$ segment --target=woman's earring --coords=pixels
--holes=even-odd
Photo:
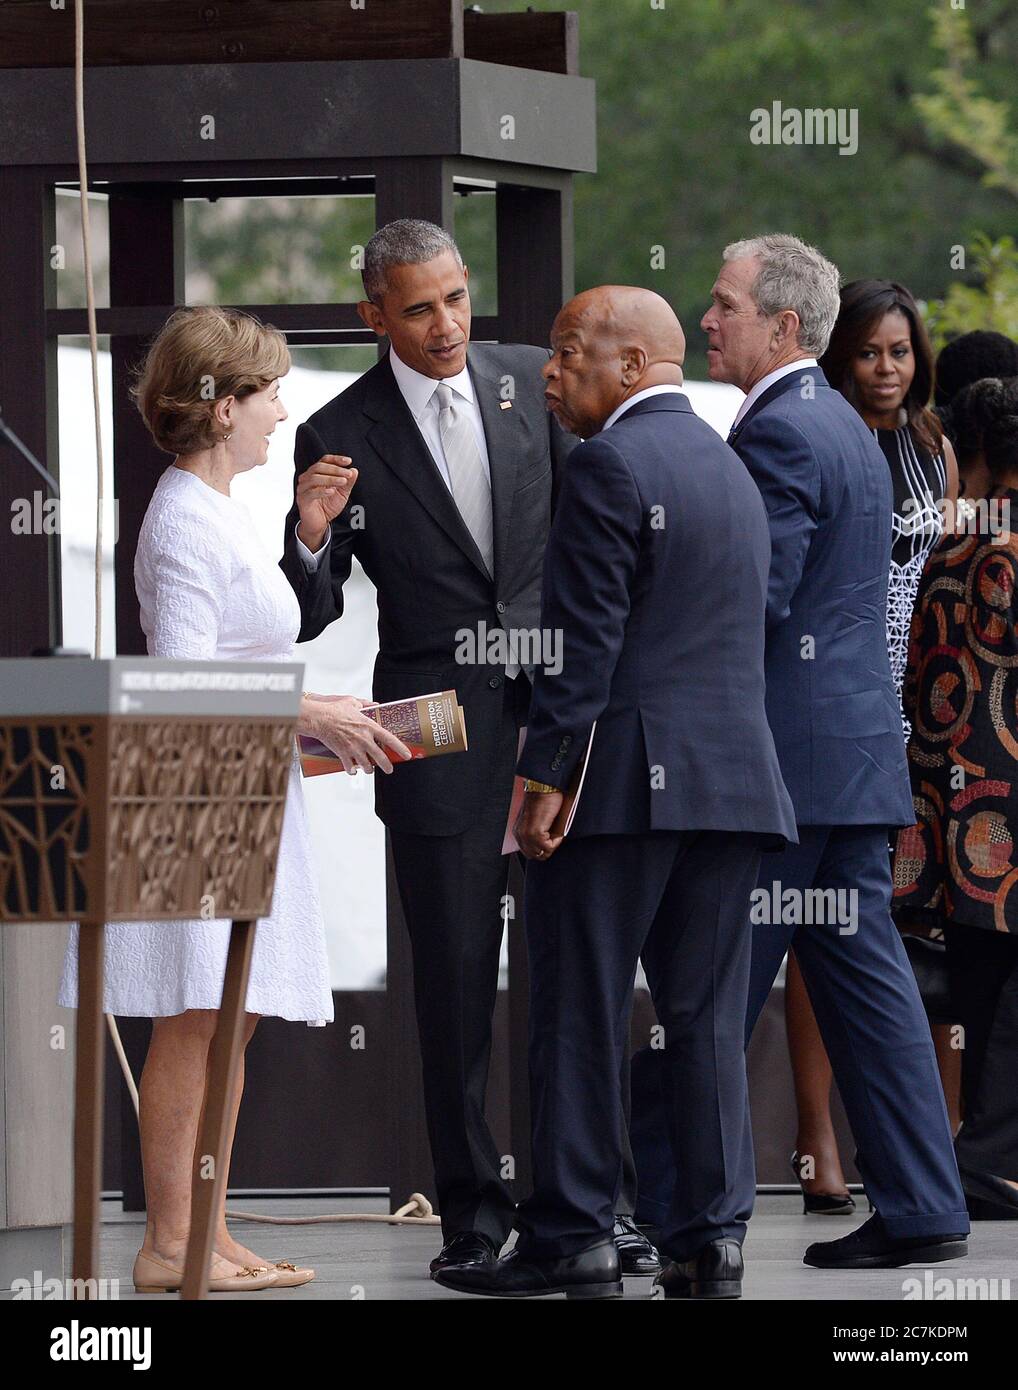
[[[223,442],[227,441],[232,437],[232,432],[227,432],[222,436]]]

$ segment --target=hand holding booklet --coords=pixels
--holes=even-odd
[[[444,691],[393,702],[363,706],[361,713],[382,725],[411,749],[412,759],[416,760],[467,750],[468,745],[463,707],[459,705],[455,691]],[[344,770],[342,761],[333,750],[312,735],[298,735],[301,769],[305,778]]]
[[[568,834],[573,822],[581,794],[592,747],[596,724],[595,720],[582,756],[579,760],[566,787],[562,789],[563,798],[561,806],[551,828],[552,837],[564,836]],[[518,853],[520,849],[515,832],[515,827],[524,803],[525,793],[525,779],[517,774],[514,783],[501,854]],[[517,754],[517,761],[522,754],[527,732],[525,727],[520,730]]]

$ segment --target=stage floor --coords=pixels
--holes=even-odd
[[[233,1295],[215,1294],[212,1299],[354,1300],[469,1299],[437,1286],[427,1276],[427,1264],[440,1247],[439,1227],[411,1228],[369,1223],[346,1223],[288,1227],[232,1222],[237,1239],[265,1256],[314,1266],[318,1277],[302,1288]],[[853,1219],[805,1217],[796,1195],[760,1195],[747,1238],[744,1300],[886,1300],[900,1302],[908,1295],[922,1298],[923,1266],[867,1271],[821,1271],[803,1266],[801,1256],[809,1242],[842,1236],[867,1217],[865,1198],[857,1199],[862,1209]],[[1018,1299],[1018,1222],[974,1222],[967,1259],[929,1267],[929,1279],[988,1280],[989,1298]],[[120,1211],[119,1203],[105,1202],[103,1211],[102,1275],[120,1280],[120,1299],[171,1299],[176,1295],[135,1295],[130,1271],[143,1234],[141,1217]],[[283,1216],[385,1211],[383,1198],[276,1199],[237,1197],[229,1208]],[[625,1285],[626,1298],[648,1298],[652,1280],[630,1278]]]

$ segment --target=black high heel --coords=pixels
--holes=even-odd
[[[831,1216],[850,1215],[856,1210],[856,1204],[851,1194],[814,1194],[806,1191],[800,1171],[800,1156],[797,1151],[791,1155],[790,1164],[802,1191],[804,1214]]]

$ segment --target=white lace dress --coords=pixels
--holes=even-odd
[[[260,545],[250,516],[243,504],[214,490],[194,475],[172,465],[162,474],[143,520],[135,560],[135,580],[149,655],[173,659],[290,660],[300,624],[299,603],[278,565]],[[333,1019],[333,1011],[324,930],[296,750],[286,800],[271,916],[258,921],[246,1005],[247,1011],[320,1026]],[[219,920],[106,924],[105,1012],[125,1016],[164,1017],[190,1010],[220,1007],[230,924]],[[77,924],[71,930],[58,997],[61,1006],[77,1006]]]

